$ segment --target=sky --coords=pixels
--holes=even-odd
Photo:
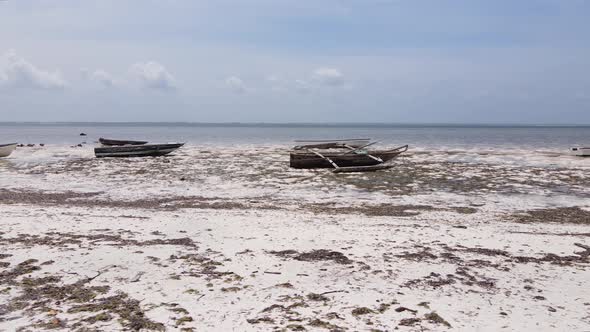
[[[217,0],[213,1],[149,0],[0,0],[0,121],[46,121],[307,122],[563,124],[590,124],[590,0]]]

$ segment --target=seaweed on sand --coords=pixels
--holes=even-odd
[[[103,312],[116,314],[120,317],[119,321],[123,327],[134,331],[147,330],[152,330],[161,331],[165,330],[164,325],[153,321],[146,317],[144,311],[141,309],[139,301],[128,297],[124,292],[116,295],[104,298],[96,299],[90,302],[79,305],[72,306],[67,313],[93,312]]]
[[[309,252],[303,253],[294,257],[295,260],[304,261],[323,261],[330,260],[340,264],[351,264],[353,261],[340,252],[323,249],[315,250]]]
[[[89,286],[88,284],[102,273],[98,273],[95,277],[84,278],[76,282],[68,284],[60,284],[61,277],[53,275],[48,275],[41,277],[34,277],[30,276],[18,278],[42,269],[34,263],[38,263],[37,259],[29,259],[17,265],[11,270],[0,273],[0,284],[7,284],[19,289],[18,296],[9,299],[8,303],[0,305],[0,315],[23,310],[25,314],[32,315],[49,312],[58,313],[51,307],[58,306],[69,306],[68,313],[72,314],[85,312],[96,313],[95,315],[77,320],[75,324],[68,326],[68,321],[54,317],[48,321],[35,322],[31,327],[40,328],[56,328],[81,327],[101,321],[110,321],[113,315],[119,316],[119,323],[125,328],[133,331],[146,330],[164,330],[163,324],[155,322],[147,318],[141,308],[138,300],[129,298],[124,292],[114,296],[100,298],[99,296],[109,292],[110,286]],[[76,321],[76,317],[69,319]]]
[[[527,211],[513,215],[511,219],[516,222],[523,223],[541,222],[544,223],[566,223],[575,224],[590,225],[590,211],[584,210],[579,207],[562,207],[558,208],[540,209]]]
[[[340,252],[324,249],[319,249],[307,252],[301,253],[295,250],[272,251],[268,251],[268,253],[281,257],[286,258],[291,258],[300,261],[305,261],[309,262],[314,261],[333,261],[340,264],[350,264],[354,262]]]

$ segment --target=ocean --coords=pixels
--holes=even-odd
[[[385,145],[401,145],[408,144],[415,149],[466,149],[522,149],[548,151],[556,153],[565,152],[573,145],[590,145],[590,126],[502,126],[480,125],[426,125],[422,124],[410,125],[382,124],[204,124],[182,123],[69,123],[43,124],[17,123],[0,123],[0,142],[17,142],[27,144],[76,144],[84,142],[90,144],[96,142],[99,137],[148,140],[154,142],[185,142],[192,145],[199,144],[215,145],[240,144],[271,144],[292,145],[295,139],[370,138],[379,141]],[[88,136],[79,136],[84,132]]]

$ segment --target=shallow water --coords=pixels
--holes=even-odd
[[[358,137],[376,139],[387,145],[399,145],[408,144],[417,149],[521,149],[544,150],[556,152],[565,151],[571,146],[576,145],[590,144],[590,126],[582,127],[536,127],[484,126],[368,125],[248,125],[158,124],[15,124],[0,123],[0,142],[62,144],[93,143],[100,137],[128,139],[145,139],[156,142],[178,141],[193,144],[282,144],[291,145],[295,139],[343,138]],[[89,136],[78,136],[84,132]]]

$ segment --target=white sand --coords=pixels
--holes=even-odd
[[[390,331],[454,330],[461,331],[590,331],[590,273],[588,261],[562,265],[545,262],[516,262],[515,256],[541,258],[548,254],[567,256],[584,250],[573,243],[590,245],[590,225],[541,223],[521,224],[507,221],[507,214],[527,209],[570,206],[590,207],[588,200],[581,194],[546,194],[546,189],[535,186],[530,194],[421,192],[411,195],[391,195],[384,192],[370,192],[349,183],[335,188],[330,174],[296,170],[288,177],[278,179],[271,175],[248,180],[246,175],[229,178],[225,173],[210,177],[197,173],[197,166],[186,164],[197,152],[189,151],[172,159],[171,167],[190,176],[191,181],[168,180],[155,174],[149,182],[139,180],[140,174],[128,179],[123,171],[118,179],[107,181],[115,172],[100,160],[89,170],[98,172],[92,177],[85,171],[59,172],[60,164],[42,165],[40,174],[30,174],[30,165],[4,169],[0,183],[8,184],[12,174],[16,180],[3,188],[86,192],[101,191],[99,198],[124,198],[128,200],[182,194],[216,198],[274,202],[286,209],[177,209],[173,210],[74,206],[66,204],[0,204],[1,253],[12,255],[0,260],[11,264],[1,269],[5,273],[27,259],[37,259],[40,270],[16,277],[17,284],[0,286],[0,331],[10,331],[44,322],[59,322],[66,325],[61,330],[73,330],[76,323],[98,313],[94,312],[67,313],[78,302],[49,300],[46,311],[5,310],[23,292],[22,279],[60,276],[57,285],[72,284],[85,278],[96,277],[85,286],[109,286],[108,294],[98,294],[96,300],[122,292],[139,301],[147,317],[172,331],[192,328],[196,331],[263,331],[277,329],[295,330],[301,326],[307,330]],[[420,210],[413,216],[367,216],[360,214],[314,213],[308,209],[299,209],[298,203],[327,202],[349,207],[351,199],[357,202],[430,205],[441,209],[432,211]],[[280,257],[268,251],[295,250],[300,253],[324,249],[340,252],[353,262],[345,265],[334,261],[298,261],[292,256]],[[124,244],[115,236],[140,242],[161,239],[190,238],[197,248],[184,245],[144,245]],[[117,314],[112,320],[96,323],[82,322],[81,326],[104,331],[123,330]],[[465,214],[448,210],[452,206],[476,206],[477,213]],[[436,257],[412,260],[406,254],[425,250]],[[425,314],[437,312],[451,327],[426,319]],[[464,248],[498,249],[505,252],[501,255],[491,255]],[[322,302],[309,299],[308,294],[332,292]],[[31,245],[32,236],[51,238],[53,242]],[[71,235],[81,236],[80,243],[56,244],[59,240],[75,239]],[[448,284],[437,286],[427,285],[428,281],[448,280]],[[355,315],[352,311],[362,307],[370,309],[370,313]],[[407,318],[419,318],[410,326],[398,325]],[[144,168],[155,160],[131,161]],[[203,273],[208,271],[233,272],[222,276]],[[235,172],[243,172],[244,165],[234,165]],[[484,260],[483,266],[474,266],[475,260]],[[190,317],[193,321],[179,322],[181,317]],[[49,173],[47,167],[54,167],[58,174]],[[269,322],[254,322],[259,318],[268,318]],[[443,258],[450,252],[456,259]],[[273,152],[267,157],[274,158],[280,152]],[[289,171],[279,167],[276,173]],[[110,241],[103,235],[115,235]],[[55,261],[48,265],[39,265],[46,261]],[[579,172],[577,168],[562,172]]]

